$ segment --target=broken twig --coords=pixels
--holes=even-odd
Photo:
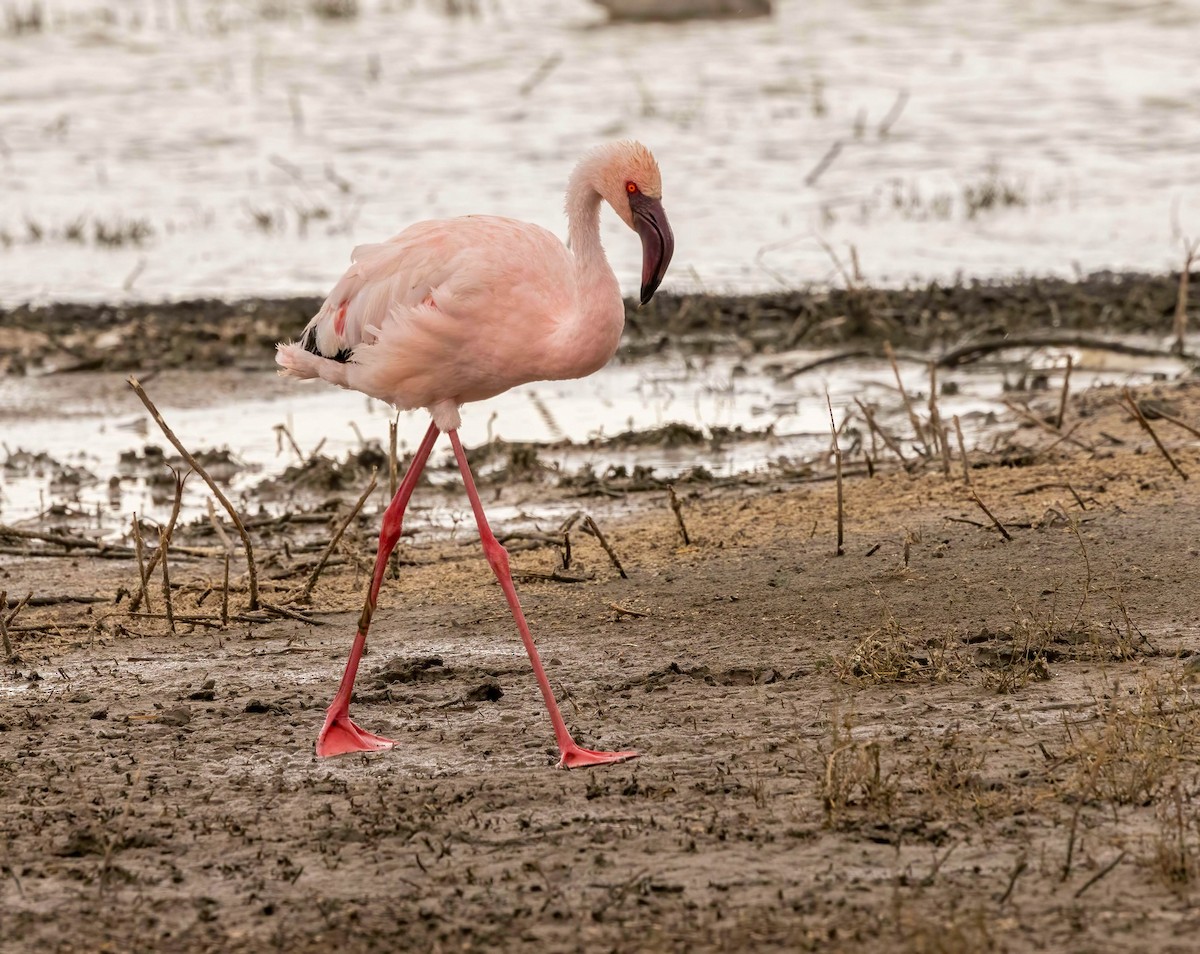
[[[609,557],[613,565],[617,570],[622,579],[628,578],[617,555],[591,516],[588,515],[584,517],[584,528],[596,538]]]
[[[999,531],[1006,541],[1012,541],[1012,536],[1005,527],[987,507],[983,502],[972,485],[970,489],[971,497],[977,505]]]
[[[685,546],[690,545],[690,538],[685,523],[682,512],[682,505],[675,491],[673,484],[668,485],[669,504],[675,516],[678,528],[682,541]]]
[[[829,415],[836,475],[836,556],[844,556],[844,507],[842,461],[842,454],[838,440],[838,431],[835,422],[829,395],[826,390],[827,405]]]
[[[1186,481],[1188,477],[1163,444],[1145,416],[1129,388],[1125,387],[1123,396],[1132,414],[1143,429],[1148,433],[1163,456],[1182,480]]]

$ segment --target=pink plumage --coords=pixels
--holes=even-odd
[[[641,144],[626,142],[600,147],[583,158],[571,178],[567,198],[571,249],[541,226],[507,218],[479,215],[417,223],[386,242],[359,246],[352,252],[352,263],[296,343],[280,345],[277,358],[286,376],[321,379],[365,393],[404,409],[428,407],[442,431],[459,427],[458,405],[492,397],[524,382],[581,377],[601,368],[615,353],[625,318],[618,284],[599,242],[599,203],[606,199],[631,227],[648,229],[647,267],[655,288],[668,265],[674,242],[660,203],[661,184],[657,163]],[[640,199],[642,214],[633,211]]]
[[[641,239],[643,250],[641,300],[645,304],[659,286],[673,253],[673,236],[661,204],[661,178],[654,156],[640,143],[625,141],[597,147],[583,157],[569,179],[566,200],[569,248],[541,226],[508,218],[475,216],[417,223],[386,242],[355,247],[351,265],[296,342],[279,345],[276,359],[284,376],[322,379],[406,409],[426,407],[434,418],[383,520],[374,573],[345,672],[318,738],[317,753],[322,756],[390,748],[394,742],[359,728],[347,715],[353,685],[387,562],[400,536],[404,510],[440,430],[449,435],[480,532],[484,552],[501,585],[526,648],[553,725],[563,767],[605,764],[636,756],[636,752],[597,752],[577,746],[566,728],[533,643],[509,573],[507,554],[490,530],[458,435],[459,407],[531,381],[581,377],[601,368],[616,351],[625,318],[619,286],[600,244],[600,204],[605,201]]]

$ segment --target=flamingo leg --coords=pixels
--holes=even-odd
[[[555,699],[518,599],[509,568],[508,553],[496,539],[487,521],[465,453],[456,430],[449,430],[449,435],[471,504],[486,557],[502,588],[528,654],[553,726],[560,753],[559,768],[572,768],[614,763],[637,757],[636,751],[604,752],[585,749],[576,744],[567,729]]]
[[[363,730],[349,718],[348,709],[359,664],[389,558],[401,535],[403,517],[410,498],[426,463],[439,432],[435,424],[431,424],[383,518],[373,576],[358,625],[357,632],[337,693],[327,710],[325,721],[316,744],[316,755],[324,757],[362,751],[373,751],[392,748],[394,741]]]

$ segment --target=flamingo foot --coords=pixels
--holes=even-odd
[[[562,750],[560,760],[555,767],[562,769],[569,769],[617,763],[638,757],[637,751],[607,752],[585,749],[572,742],[569,746]]]
[[[391,749],[396,743],[392,740],[366,731],[353,722],[345,711],[339,712],[329,711],[316,743],[316,753],[318,757],[328,757],[357,752],[377,751]]]

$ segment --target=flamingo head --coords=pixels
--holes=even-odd
[[[629,140],[598,147],[582,161],[579,168],[591,171],[592,186],[617,213],[628,226],[640,235],[643,252],[643,262],[640,298],[642,305],[650,300],[662,281],[672,257],[674,246],[673,234],[661,201],[662,193],[661,176],[657,162],[649,150],[639,142]]]

